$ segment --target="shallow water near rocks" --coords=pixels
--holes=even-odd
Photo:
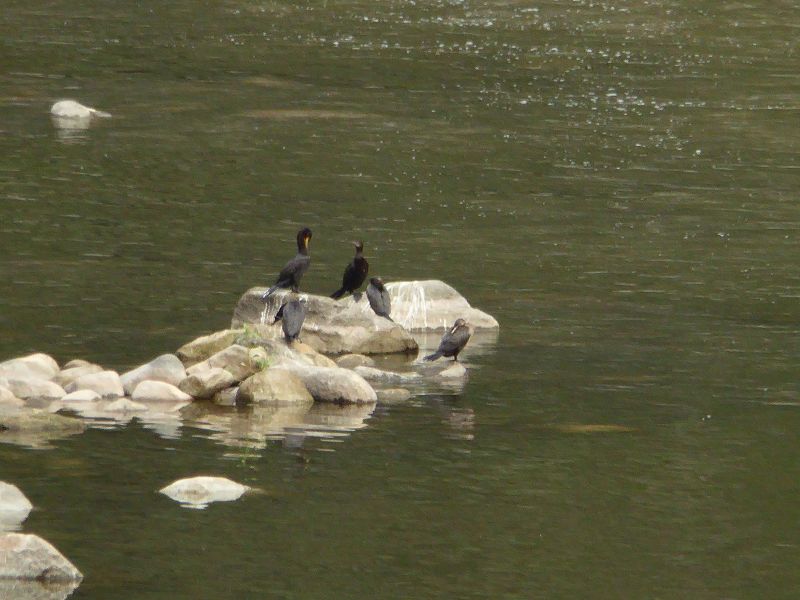
[[[252,598],[793,597],[799,587],[797,431],[800,427],[798,229],[800,68],[794,3],[644,2],[247,2],[29,3],[6,0],[0,30],[4,48],[0,97],[0,357],[47,351],[62,363],[77,356],[123,371],[228,324],[241,292],[269,282],[294,251],[294,235],[301,225],[313,228],[312,265],[302,285],[317,294],[337,290],[355,238],[363,239],[371,273],[387,281],[442,278],[502,324],[497,341],[463,352],[470,377],[464,387],[418,389],[408,403],[357,413],[200,412],[165,422],[99,420],[85,433],[51,441],[47,449],[0,445],[2,479],[18,485],[35,507],[21,529],[48,539],[86,575],[72,599]],[[198,474],[224,476],[267,493],[188,512],[156,492],[173,480]],[[114,115],[85,129],[57,130],[47,115],[51,103],[70,97]]]

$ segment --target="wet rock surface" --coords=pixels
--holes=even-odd
[[[80,581],[83,576],[54,546],[38,536],[30,534],[7,533],[0,536],[0,579],[11,579],[32,580],[50,582],[65,582]]]

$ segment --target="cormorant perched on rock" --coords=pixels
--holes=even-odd
[[[280,319],[286,343],[290,343],[298,337],[302,327],[306,314],[306,305],[303,299],[298,299],[294,298],[283,304],[276,314],[272,324],[276,324]]]
[[[275,284],[271,287],[262,295],[262,299],[267,299],[277,288],[289,288],[295,292],[299,292],[299,285],[300,281],[310,264],[310,257],[308,251],[308,245],[312,235],[311,230],[307,227],[300,230],[297,235],[298,254],[287,263],[280,272]]]
[[[367,275],[369,266],[367,261],[363,256],[363,241],[353,242],[355,249],[355,255],[351,263],[347,265],[343,275],[341,288],[330,296],[334,299],[339,299],[347,293],[354,293],[363,283]]]
[[[375,313],[379,316],[385,317],[387,320],[393,321],[390,316],[391,308],[391,302],[389,292],[384,288],[383,280],[379,277],[374,277],[370,279],[370,283],[367,288],[366,292],[369,303]]]
[[[453,357],[457,362],[457,356],[463,349],[472,335],[472,328],[463,318],[459,318],[454,323],[451,329],[446,332],[441,339],[439,346],[436,352],[425,357],[424,360],[429,361],[435,360],[443,356],[448,357]]]

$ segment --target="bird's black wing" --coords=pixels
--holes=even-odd
[[[437,352],[447,356],[459,351],[465,346],[471,335],[467,327],[459,327],[445,334],[441,341]]]

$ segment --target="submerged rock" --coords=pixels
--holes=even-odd
[[[378,403],[385,405],[398,404],[405,402],[411,398],[411,393],[409,390],[402,388],[388,388],[376,390],[378,398]]]
[[[33,507],[31,503],[19,489],[15,485],[0,481],[0,529],[5,530],[11,530],[18,529],[21,524],[27,517]]]
[[[496,319],[483,311],[473,308],[463,296],[451,286],[439,280],[389,282],[385,287],[390,293],[392,309],[391,318],[409,331],[422,331],[448,329],[457,318],[465,318],[475,329],[498,329],[499,325]],[[365,312],[371,309],[351,299],[349,301]]]
[[[161,402],[165,401],[172,402],[190,402],[193,398],[174,385],[161,381],[154,381],[146,380],[140,382],[136,387],[131,395],[131,399],[136,402]]]
[[[42,353],[36,353],[27,356],[11,359],[0,363],[0,377],[17,380],[49,380],[55,376],[59,371],[58,363],[51,357]]]
[[[125,394],[119,375],[114,371],[103,371],[96,373],[91,373],[83,375],[77,378],[65,388],[68,393],[80,390],[92,390],[98,393],[101,397],[106,398],[123,397]]]
[[[397,353],[413,353],[417,351],[417,343],[410,334],[397,324],[353,305],[351,301],[336,301],[327,297],[305,294],[307,311],[299,339],[319,352],[327,354],[359,353],[364,354]],[[254,288],[247,291],[240,299],[234,311],[232,328],[247,324],[259,324],[271,321],[288,292],[280,290],[272,294],[266,301],[262,300],[263,288]],[[369,306],[362,294],[362,304]]]
[[[215,367],[203,370],[188,376],[180,383],[179,388],[182,391],[197,399],[206,399],[210,398],[217,392],[223,389],[233,386],[237,381],[229,372],[224,369]]]
[[[51,582],[65,582],[82,580],[82,575],[58,550],[45,540],[35,535],[30,534],[8,533],[0,536],[0,579],[12,579],[33,580]]]
[[[175,353],[185,366],[190,366],[207,359],[218,352],[232,345],[237,338],[244,333],[244,329],[229,329],[212,333],[198,338],[184,345]]]
[[[41,447],[46,446],[48,441],[54,439],[83,432],[86,426],[80,419],[67,417],[51,413],[45,410],[31,409],[17,409],[6,412],[0,412],[0,442],[9,443],[32,447]]]
[[[385,384],[408,383],[420,380],[420,375],[415,373],[407,374],[381,370],[373,367],[363,366],[356,366],[353,371],[368,381]]]
[[[186,377],[186,371],[182,362],[175,354],[163,354],[149,362],[123,374],[120,378],[126,395],[131,395],[139,384],[146,380],[158,382],[163,382],[176,386]]]
[[[202,508],[213,502],[236,500],[251,489],[247,486],[239,484],[227,478],[206,476],[198,476],[178,480],[163,488],[159,492],[180,503],[198,508]]]
[[[302,380],[296,375],[285,369],[277,368],[270,368],[253,375],[244,381],[239,388],[238,398],[244,402],[259,404],[313,404],[313,397],[306,388]]]

